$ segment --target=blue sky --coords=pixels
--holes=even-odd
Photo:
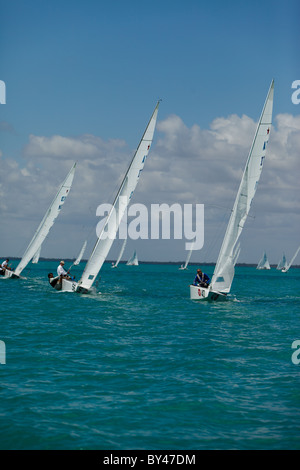
[[[7,89],[6,105],[1,105],[0,146],[3,161],[15,162],[19,170],[25,168],[33,174],[39,166],[49,171],[51,166],[43,157],[32,159],[29,136],[80,138],[84,135],[96,136],[106,143],[119,140],[126,143],[128,153],[135,148],[157,100],[162,99],[158,120],[163,122],[173,115],[178,116],[189,130],[196,126],[207,131],[215,118],[225,118],[230,115],[247,116],[257,122],[271,79],[275,79],[274,116],[284,114],[297,118],[300,109],[291,102],[291,83],[300,78],[299,49],[299,2],[295,0],[273,1],[265,0],[246,2],[238,1],[194,0],[126,1],[17,1],[1,1],[0,57],[0,79],[5,81]],[[52,183],[58,185],[70,165],[72,154],[61,167],[56,163],[57,179]],[[20,214],[16,219],[30,230],[29,220]],[[16,239],[6,246],[12,257]],[[167,255],[178,260],[177,248]],[[49,243],[49,255],[54,255],[54,250]],[[153,258],[153,253],[149,250],[148,259]],[[157,138],[163,138],[158,129]],[[255,250],[253,260],[258,256]],[[250,254],[246,261],[252,261]]]

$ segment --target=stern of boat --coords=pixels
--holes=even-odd
[[[66,279],[62,279],[62,288],[61,290],[65,292],[71,292],[84,293],[84,294],[88,293],[88,291],[87,289],[80,286],[77,282],[70,280]]]
[[[213,291],[209,288],[206,288],[198,286],[190,285],[190,299],[193,300],[202,300],[217,301],[221,301],[226,300],[227,296],[224,294],[219,292]]]
[[[21,277],[20,276],[16,274],[15,273],[14,271],[6,269],[5,272],[4,277],[7,278],[17,279]]]

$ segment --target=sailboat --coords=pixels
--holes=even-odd
[[[32,259],[32,264],[36,264],[38,263],[41,251],[41,245],[35,254]]]
[[[282,268],[282,272],[287,272],[289,270],[298,254],[300,249],[300,246],[299,246],[291,260],[287,265],[285,265],[287,266]]]
[[[59,214],[67,196],[70,191],[75,173],[76,163],[75,163],[68,174],[58,191],[34,235],[23,255],[22,259],[15,270],[6,270],[4,277],[19,278],[21,273],[39,250],[42,244],[46,238],[55,220]]]
[[[191,249],[189,250],[185,264],[180,266],[179,269],[180,270],[186,270],[193,250],[194,243],[193,241]]]
[[[247,218],[252,201],[254,197],[261,174],[265,157],[267,144],[269,139],[272,117],[274,89],[274,81],[272,80],[262,112],[257,127],[247,160],[243,175],[234,204],[217,261],[214,271],[211,284],[207,288],[193,285],[190,285],[190,298],[194,300],[226,300],[227,295],[230,291],[234,276],[235,270],[235,265],[240,252],[240,245],[238,241]]]
[[[133,254],[129,260],[127,261],[126,265],[129,266],[138,266],[139,264],[137,255],[136,250],[135,250]]]
[[[267,256],[266,252],[264,252],[262,257],[259,262],[256,269],[261,270],[269,270],[271,269]]]
[[[85,241],[78,256],[74,262],[73,265],[79,265],[80,262],[82,258],[86,248],[87,242],[88,241]]]
[[[158,109],[160,100],[156,106],[136,151],[121,184],[116,196],[112,207],[108,215],[81,277],[78,282],[63,278],[60,283],[56,283],[55,288],[62,291],[85,293],[89,292],[107,256],[115,238],[121,221],[137,185],[152,143],[157,119]]]
[[[118,265],[121,259],[124,252],[127,241],[127,238],[125,238],[122,245],[119,255],[115,263],[113,263],[111,267],[113,268],[117,268]]]
[[[285,255],[284,253],[276,268],[278,270],[285,270],[287,267],[287,261]]]

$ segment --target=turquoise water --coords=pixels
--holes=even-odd
[[[230,300],[223,303],[194,302],[190,300],[188,284],[194,279],[196,266],[190,266],[188,271],[179,271],[175,265],[144,265],[129,267],[122,264],[115,270],[106,263],[101,271],[101,280],[93,296],[56,292],[47,282],[47,272],[56,271],[57,263],[44,261],[25,270],[26,280],[1,280],[1,318],[0,339],[6,344],[6,364],[0,364],[1,386],[0,418],[1,426],[0,449],[142,449],[196,450],[207,449],[300,449],[300,366],[292,362],[292,342],[300,339],[299,320],[300,298],[300,269],[292,269],[286,274],[273,270],[260,272],[250,267],[237,267]],[[203,270],[211,276],[214,266],[208,266]],[[72,271],[78,275],[83,268],[82,264]]]

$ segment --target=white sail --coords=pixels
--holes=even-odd
[[[88,290],[94,282],[106,258],[114,240],[120,223],[131,198],[135,189],[142,171],[153,140],[159,105],[159,101],[156,106],[146,129],[132,160],[123,180],[111,209],[90,257],[78,285],[83,289]]]
[[[180,267],[179,269],[182,270],[186,270],[190,260],[192,253],[194,245],[195,242],[193,241],[191,248],[188,253],[185,264]]]
[[[69,193],[73,180],[75,171],[76,163],[75,163],[62,184],[50,206],[40,224],[27,248],[20,262],[15,270],[14,274],[19,276],[22,271],[27,265],[35,254],[39,249],[47,236],[51,228],[63,205],[66,198]]]
[[[78,256],[73,264],[74,265],[78,265],[80,262],[83,256],[85,249],[86,249],[87,241],[85,241]]]
[[[264,252],[264,253],[258,264],[256,269],[261,270],[267,270],[271,269],[267,256],[266,252]]]
[[[299,246],[291,260],[287,265],[286,267],[282,269],[283,272],[287,272],[289,270],[298,254],[300,250],[300,246]]]
[[[287,267],[287,261],[285,255],[284,253],[276,268],[278,270],[286,269]]]
[[[256,131],[236,198],[228,225],[215,268],[210,289],[223,293],[229,293],[234,275],[234,267],[238,256],[239,250],[236,246],[247,218],[262,170],[272,122],[273,99],[274,91],[274,81],[272,81]]]
[[[127,238],[125,238],[123,243],[118,257],[116,261],[112,266],[114,268],[116,268],[118,265],[121,259],[124,252],[127,241]]]
[[[32,263],[35,264],[37,264],[38,263],[41,251],[41,245],[35,254],[32,259]]]
[[[131,258],[127,261],[126,265],[131,266],[137,266],[139,265],[136,250],[135,250]]]

